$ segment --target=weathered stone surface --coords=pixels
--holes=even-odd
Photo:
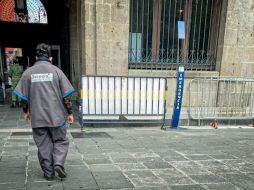
[[[66,189],[70,190],[83,189],[135,189],[139,190],[178,189],[210,189],[214,190],[229,189],[237,190],[248,189],[252,189],[254,185],[254,151],[253,128],[245,129],[238,128],[232,129],[222,129],[217,130],[209,129],[193,129],[161,131],[159,127],[125,128],[87,128],[88,131],[93,131],[93,133],[107,133],[109,137],[92,135],[88,138],[73,138],[72,135],[78,128],[70,128],[68,134],[70,141],[70,147],[65,166],[68,177],[62,181],[57,177],[51,183],[45,180],[37,158],[37,149],[32,139],[29,129],[22,129],[22,133],[16,128],[3,129],[0,123],[0,189],[7,190],[15,189],[19,190],[25,187],[29,190],[38,189]],[[11,136],[11,130],[15,135]]]
[[[117,73],[120,75],[127,74],[128,70],[128,49],[129,27],[128,23],[129,13],[129,4],[125,1],[104,1],[86,1],[84,5],[85,7],[83,15],[85,15],[84,30],[81,35],[85,41],[95,41],[91,44],[87,43],[83,43],[82,55],[84,62],[81,64],[84,68],[85,74],[96,74],[111,75]],[[121,48],[119,45],[116,47],[111,44],[121,44]],[[117,53],[112,51],[112,49],[116,49]]]
[[[243,0],[245,1],[237,0],[229,0],[227,10],[225,30],[223,50],[221,65],[221,76],[246,77],[250,77],[250,73],[254,73],[254,69],[252,65],[253,61],[252,57],[253,55],[253,51],[248,51],[248,49],[252,48],[254,43],[254,29],[253,10],[254,4],[253,0]],[[248,62],[250,64],[244,64]]]
[[[121,173],[123,172],[113,171],[111,172],[93,172],[93,174],[100,188],[104,189],[119,189],[128,188],[132,188],[134,187],[132,183]]]
[[[40,190],[52,190],[56,189],[63,190],[63,185],[61,183],[49,182],[32,182],[27,184],[27,188],[25,189],[30,190],[35,190],[33,189]]]

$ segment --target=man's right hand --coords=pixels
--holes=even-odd
[[[30,116],[29,111],[28,113],[24,113],[24,119],[28,124],[30,120]]]
[[[67,116],[67,120],[68,124],[72,125],[74,122],[74,118],[72,114],[71,114]]]

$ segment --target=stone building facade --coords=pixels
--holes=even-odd
[[[174,104],[177,70],[155,70],[129,69],[128,54],[130,22],[130,0],[70,0],[70,44],[71,66],[71,76],[74,83],[79,84],[79,75],[100,75],[133,76],[150,76],[169,77],[168,81],[169,91],[167,99],[167,119],[172,118],[172,109]],[[244,77],[253,78],[254,66],[254,0],[222,0],[217,54],[216,61],[216,69],[212,71],[206,71],[190,70],[186,71],[186,75],[181,118],[188,118],[187,108],[188,106],[188,89],[190,80],[196,77],[226,76],[235,77]]]

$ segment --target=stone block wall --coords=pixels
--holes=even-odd
[[[75,87],[77,87],[79,83],[79,76],[82,74],[81,69],[82,64],[81,63],[81,55],[80,57],[81,49],[80,39],[81,27],[80,22],[81,18],[80,5],[80,1],[73,0],[71,1],[70,2],[70,6],[69,11],[70,9],[70,15],[69,20],[70,18],[70,24],[69,28],[70,32],[70,60],[71,76],[71,80]]]
[[[254,68],[254,0],[228,0],[228,5],[226,17],[225,31],[223,49],[220,74],[222,76],[245,77],[249,77],[253,78]]]
[[[129,0],[85,0],[84,3],[84,7],[82,11],[84,16],[82,24],[83,24],[82,39],[84,39],[82,46],[82,64],[85,69],[83,69],[83,74],[92,75],[128,75],[128,49],[129,27]]]

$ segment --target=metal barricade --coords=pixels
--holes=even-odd
[[[199,78],[191,80],[189,88],[189,106],[188,110],[191,119],[204,120],[217,119],[228,120],[235,119],[233,120],[242,119],[254,119],[254,79],[230,78]]]
[[[156,123],[165,125],[166,103],[165,97],[166,99],[167,82],[166,78],[140,77],[104,76],[82,76],[80,83],[80,99],[81,99],[79,107],[80,119],[80,123],[83,128],[83,124],[93,123],[97,124],[102,123]]]

